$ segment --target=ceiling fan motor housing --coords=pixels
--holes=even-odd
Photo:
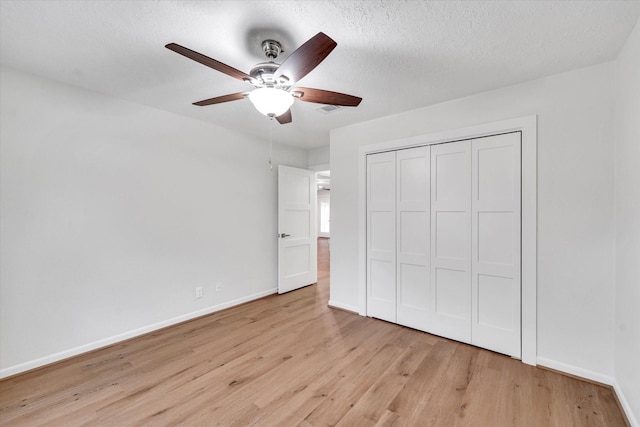
[[[271,84],[275,84],[274,75],[275,71],[279,68],[279,64],[272,62],[264,62],[258,64],[252,68],[249,74],[254,79],[259,80],[263,85]]]
[[[264,62],[256,65],[249,73],[252,79],[251,84],[257,87],[266,87],[277,88],[285,90],[289,89],[291,85],[287,77],[283,76],[276,80],[275,77],[275,73],[281,65],[274,62]]]

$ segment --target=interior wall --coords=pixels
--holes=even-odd
[[[640,309],[640,230],[640,20],[629,38],[617,61],[616,78],[616,149],[615,166],[616,261],[615,360],[615,375],[617,384],[629,407],[628,413],[632,412],[635,420],[633,425],[640,425]]]
[[[71,87],[3,67],[0,71],[1,234],[0,259],[0,374],[10,374],[162,326],[276,291],[277,283],[277,202],[277,168],[269,170],[269,142],[242,136],[220,127]],[[306,168],[307,151],[274,145],[274,163]],[[195,299],[195,286],[204,287],[204,298]],[[215,283],[222,282],[222,291],[216,292]]]
[[[613,134],[613,89],[614,62],[590,67],[338,129],[331,132],[332,209],[331,300],[341,307],[358,308],[359,265],[358,238],[358,198],[358,146],[538,114],[538,269],[537,297],[538,305],[538,363],[603,381],[611,381],[613,374],[614,254],[613,178],[614,174]]]
[[[330,155],[329,146],[312,149],[308,151],[308,166],[314,170],[318,170],[311,167],[315,166],[321,166],[328,165],[330,161]]]

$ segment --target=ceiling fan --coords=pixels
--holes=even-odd
[[[247,74],[223,63],[175,43],[169,43],[165,47],[188,58],[235,78],[253,85],[255,89],[249,92],[241,92],[207,99],[192,103],[198,106],[205,106],[243,99],[246,95],[256,108],[261,113],[277,120],[281,124],[291,123],[292,119],[290,108],[295,99],[306,102],[340,106],[358,106],[362,99],[358,97],[341,93],[318,89],[294,86],[326,58],[338,44],[324,33],[319,32],[292,53],[280,64],[274,62],[282,51],[281,43],[274,40],[266,40],[262,42],[262,48],[268,62],[259,63]]]

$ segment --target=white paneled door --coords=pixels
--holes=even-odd
[[[317,282],[316,208],[315,172],[281,165],[278,170],[278,293],[288,292]]]
[[[472,344],[519,358],[521,354],[521,273],[520,269],[521,205],[521,133],[510,133],[501,135],[477,139],[472,141],[472,274]]]
[[[368,315],[521,358],[521,285],[520,270],[521,244],[520,240],[521,218],[521,133],[506,134],[367,155],[367,311]]]
[[[471,342],[471,149],[471,141],[463,141],[431,146],[431,279],[432,283],[431,294],[431,314],[432,332],[467,343]]]
[[[395,211],[396,195],[396,152],[373,154],[367,157],[367,279],[368,283],[367,292],[367,309],[369,315],[378,318],[392,322],[396,322],[396,215]]]
[[[368,244],[367,248],[368,306],[368,315],[418,329],[426,330],[429,319],[429,276],[430,196],[430,177],[429,146],[392,152],[369,155],[367,161],[368,174],[367,187]]]
[[[402,150],[396,153],[397,182],[396,187],[396,201],[397,269],[396,273],[397,309],[397,323],[414,328],[424,330],[428,329],[430,305],[430,227],[430,173],[429,146]]]

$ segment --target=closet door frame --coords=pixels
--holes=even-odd
[[[434,133],[381,142],[359,147],[359,225],[358,229],[360,262],[359,275],[359,297],[358,306],[360,315],[367,316],[366,247],[367,234],[366,187],[367,155],[379,152],[471,139],[512,132],[521,132],[521,153],[522,157],[521,172],[521,278],[522,282],[521,289],[521,359],[523,363],[536,366],[537,362],[537,317],[536,313],[537,281],[537,115],[523,117]]]

